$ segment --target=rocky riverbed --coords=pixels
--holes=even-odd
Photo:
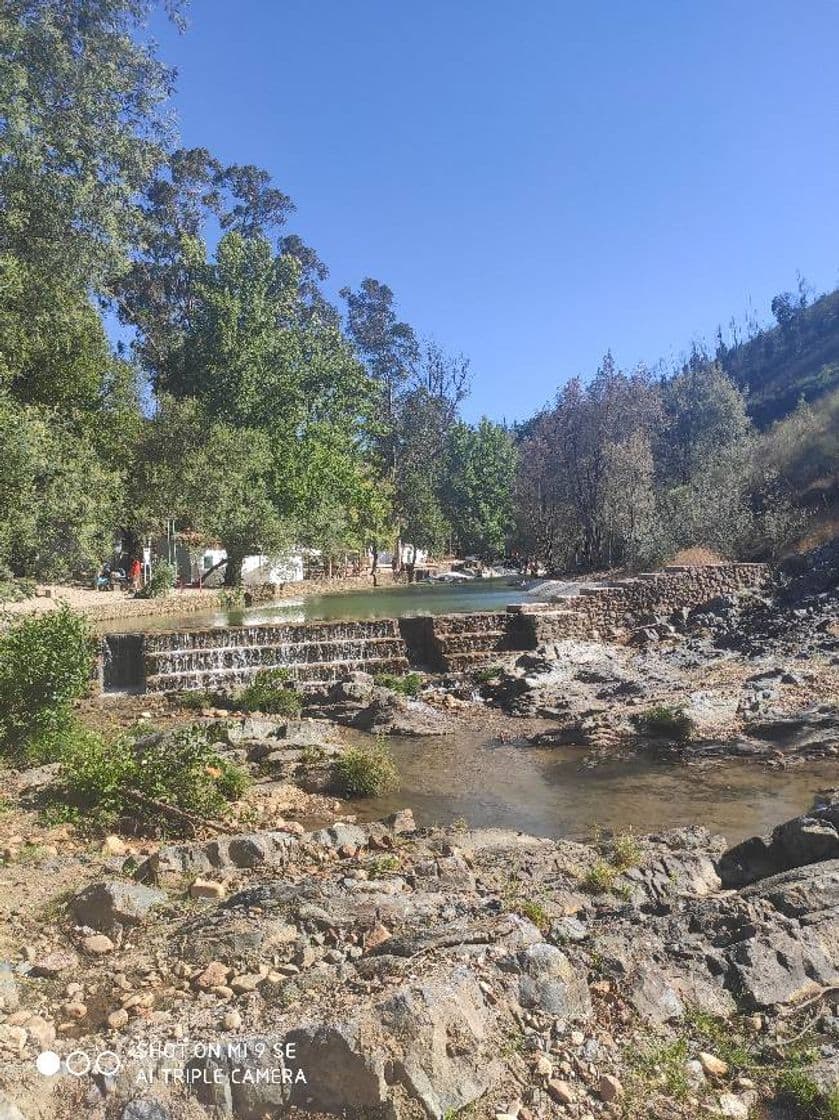
[[[398,1117],[469,1115],[506,1118],[830,1116],[817,1111],[839,1084],[839,802],[827,794],[813,811],[733,849],[700,827],[582,845],[500,830],[418,829],[408,811],[363,826],[346,821],[308,832],[293,826],[155,846],[110,838],[94,849],[56,830],[24,862],[11,858],[1,874],[5,965],[0,975],[3,1116],[30,1120],[74,1116],[128,1120],[224,1117],[253,1120],[295,1112]],[[63,1060],[59,1071],[46,1077],[34,1063],[46,1050]],[[794,1111],[809,1098],[813,1111]]]

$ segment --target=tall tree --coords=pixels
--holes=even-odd
[[[506,429],[484,417],[475,428],[461,422],[454,425],[447,436],[443,488],[443,503],[454,536],[462,553],[475,554],[487,560],[493,560],[504,555],[513,524],[513,489],[517,464],[516,448]]]

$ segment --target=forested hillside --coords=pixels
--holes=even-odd
[[[771,303],[776,325],[754,331],[748,339],[727,345],[718,337],[716,358],[745,396],[749,413],[757,426],[763,428],[791,412],[802,399],[810,402],[839,385],[839,289],[808,303],[806,292],[779,294]]]

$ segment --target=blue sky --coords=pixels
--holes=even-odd
[[[797,269],[821,292],[839,284],[838,5],[834,0],[749,0],[566,2],[558,0],[194,0],[186,35],[155,25],[162,56],[179,70],[176,104],[183,144],[208,147],[224,161],[264,165],[298,206],[290,226],[316,248],[331,270],[330,291],[372,275],[394,288],[402,316],[444,346],[470,356],[475,378],[466,416],[522,419],[548,400],[569,376],[590,374],[608,347],[623,366],[675,357],[692,341],[752,309],[765,318],[774,293],[795,286]]]

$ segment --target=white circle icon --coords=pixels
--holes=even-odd
[[[91,1061],[88,1055],[82,1050],[75,1050],[69,1054],[65,1060],[65,1064],[69,1073],[77,1077],[82,1077],[89,1073],[91,1068]]]
[[[36,1060],[36,1067],[39,1073],[45,1076],[52,1076],[59,1072],[61,1061],[60,1057],[55,1051],[47,1050],[40,1053]]]

